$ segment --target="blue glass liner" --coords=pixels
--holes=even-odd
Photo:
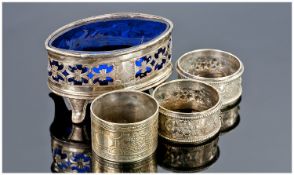
[[[79,26],[68,31],[64,33],[59,36],[52,42],[52,46],[62,49],[78,51],[109,51],[127,48],[134,46],[137,46],[141,44],[149,41],[157,37],[167,29],[167,24],[163,22],[144,19],[112,19],[114,20],[102,21],[97,21]]]

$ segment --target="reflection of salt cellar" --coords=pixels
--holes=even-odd
[[[59,95],[67,98],[72,108],[72,121],[75,123],[80,123],[84,120],[86,105],[91,102],[94,98],[103,93],[124,88],[127,89],[143,91],[153,88],[168,79],[172,72],[171,55],[171,34],[173,25],[171,21],[162,17],[147,14],[135,13],[115,13],[92,17],[76,21],[66,25],[53,32],[46,40],[45,45],[48,52],[49,66],[49,70],[48,86],[50,90]],[[163,50],[166,54],[160,54]],[[148,58],[148,60],[143,60],[143,58]]]

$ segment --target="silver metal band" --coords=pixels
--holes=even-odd
[[[158,134],[158,104],[153,97],[145,93],[137,91],[118,90],[106,93],[98,97],[92,102],[91,107],[92,148],[94,153],[105,159],[118,162],[131,162],[143,159],[149,156],[156,150]]]
[[[176,69],[180,78],[187,78],[202,81],[207,83],[211,85],[217,89],[220,93],[223,99],[223,108],[235,103],[242,93],[242,88],[241,83],[242,79],[241,76],[244,70],[244,67],[241,61],[234,55],[230,53],[224,51],[213,49],[199,49],[186,53],[180,57],[177,61],[176,65]]]
[[[217,90],[210,85],[193,80],[181,79],[164,83],[156,88],[153,93],[154,98],[158,101],[160,106],[159,125],[159,135],[171,141],[185,143],[201,143],[218,133],[221,126],[220,116],[221,100]]]

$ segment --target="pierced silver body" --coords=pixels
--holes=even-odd
[[[172,45],[171,33],[173,28],[173,25],[171,21],[165,18],[153,15],[138,13],[115,13],[92,17],[79,20],[66,25],[57,30],[50,35],[45,42],[45,46],[48,52],[48,62],[57,61],[63,68],[59,70],[55,67],[48,64],[48,71],[52,72],[55,76],[60,75],[65,81],[55,81],[50,75],[48,79],[48,86],[50,90],[57,94],[67,98],[72,107],[72,121],[75,123],[80,123],[84,120],[85,114],[85,106],[100,94],[114,90],[122,89],[137,90],[144,91],[156,86],[165,81],[171,75],[172,71],[171,57]],[[145,43],[128,48],[102,52],[78,51],[61,49],[52,46],[52,41],[61,34],[78,26],[101,20],[121,19],[119,18],[125,18],[127,19],[136,18],[159,21],[164,23],[168,26],[165,31],[155,38]],[[113,67],[113,71],[107,73],[94,75],[94,76],[111,77],[114,81],[106,85],[99,85],[87,77],[88,72],[84,73],[79,72],[73,73],[66,77],[61,72],[68,70],[68,67],[77,65],[78,64],[87,67],[90,71],[94,66],[104,65]],[[165,63],[160,70],[155,69],[155,67],[147,63],[140,67],[136,66],[135,62],[143,56],[147,56],[159,63],[164,59]],[[75,85],[68,81],[68,77],[81,77],[88,78],[89,83],[80,85]],[[144,71],[148,65],[153,70],[144,77],[136,78],[135,74],[140,70]],[[165,49],[164,54],[161,54],[158,59],[154,59],[154,54],[158,52],[159,49]]]

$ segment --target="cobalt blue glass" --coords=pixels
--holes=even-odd
[[[62,49],[80,51],[109,51],[127,48],[145,43],[159,36],[162,32],[166,30],[167,26],[166,24],[161,22],[155,21],[150,21],[139,19],[116,19],[108,21],[98,21],[80,26],[71,30],[70,30],[59,36],[52,42],[52,46]]]
[[[144,91],[152,88],[164,82],[172,73],[171,53],[172,49],[172,41],[171,36],[173,25],[171,21],[163,17],[139,13],[113,13],[79,20],[66,25],[57,30],[50,35],[44,43],[48,53],[48,88],[57,94],[68,98],[70,104],[73,110],[72,119],[73,123],[81,123],[84,119],[85,114],[84,110],[86,105],[93,100],[96,96],[109,91],[121,89],[127,89]]]

